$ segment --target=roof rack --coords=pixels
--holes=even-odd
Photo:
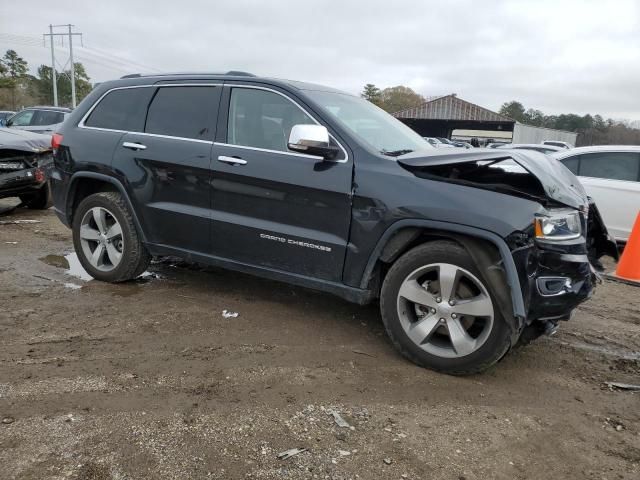
[[[251,77],[255,77],[257,76],[249,72],[241,71],[232,70],[225,72],[181,72],[172,73],[150,74],[144,74],[137,73],[125,75],[120,78],[123,79],[145,77],[160,77],[165,76],[188,75],[210,75],[229,76],[233,76],[237,77],[242,76]]]

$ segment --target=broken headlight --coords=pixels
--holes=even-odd
[[[579,238],[582,233],[581,221],[579,212],[574,210],[551,210],[543,214],[537,215],[534,221],[535,238],[551,241],[569,240]]]

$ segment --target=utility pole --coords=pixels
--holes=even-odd
[[[49,34],[43,34],[43,37],[49,37],[51,47],[52,67],[52,79],[53,89],[54,105],[58,106],[57,80],[54,47],[54,37],[59,36],[68,36],[69,42],[69,58],[71,75],[70,76],[72,103],[72,108],[76,108],[77,104],[75,81],[75,68],[73,56],[73,36],[80,36],[82,41],[82,33],[76,33],[72,32],[73,24],[55,25],[49,25]],[[53,29],[59,27],[67,27],[67,33],[54,33]]]

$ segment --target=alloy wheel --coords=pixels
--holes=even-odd
[[[116,268],[121,262],[123,253],[124,245],[121,225],[110,211],[102,207],[93,207],[86,212],[81,222],[79,237],[84,256],[93,267],[101,271],[108,272]]]

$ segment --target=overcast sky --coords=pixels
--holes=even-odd
[[[427,96],[456,93],[462,98],[496,110],[503,102],[514,99],[546,113],[599,113],[606,117],[640,120],[640,0],[531,0],[527,1],[459,0],[438,1],[366,0],[210,0],[86,0],[82,2],[67,0],[0,1],[0,52],[12,47],[28,61],[33,68],[42,63],[50,64],[50,51],[42,46],[42,36],[51,24],[72,23],[83,35],[85,48],[76,48],[76,60],[84,63],[93,81],[102,81],[134,72],[247,70],[256,74],[316,82],[358,93],[366,82],[383,87],[404,84]],[[67,41],[55,50],[62,64],[66,59]]]

